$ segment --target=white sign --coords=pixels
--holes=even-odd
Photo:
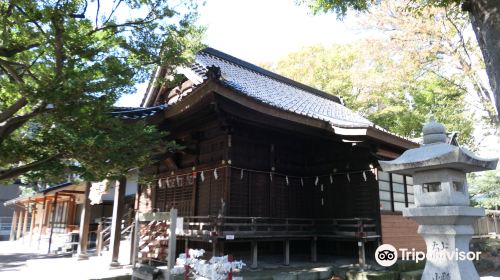
[[[233,235],[226,235],[226,240],[234,240],[235,238],[235,236]]]

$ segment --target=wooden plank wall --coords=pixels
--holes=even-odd
[[[330,183],[330,176],[321,176],[317,185],[315,183],[315,175],[327,175],[335,168],[340,172],[347,170],[355,171],[368,169],[369,164],[375,160],[366,148],[358,147],[353,148],[352,144],[329,141],[321,138],[310,137],[270,130],[260,127],[255,127],[244,124],[233,124],[233,143],[231,152],[233,165],[230,181],[230,198],[229,215],[235,216],[308,217],[326,218],[331,217],[337,218],[366,217],[377,218],[379,209],[377,186],[374,174],[366,171],[366,182],[362,173],[350,174],[350,182],[345,174],[339,174],[333,175],[334,182]],[[275,171],[271,177],[269,173],[260,171],[267,170],[271,172],[273,166]],[[280,174],[289,174],[287,185],[285,176]],[[243,168],[243,177],[239,168]]]
[[[178,216],[195,215],[216,215],[223,210],[223,204],[227,204],[227,178],[229,174],[226,167],[228,156],[228,133],[221,119],[214,116],[185,124],[181,128],[172,130],[172,138],[185,148],[169,158],[174,164],[176,168],[168,167],[166,162],[160,166],[159,178],[163,178],[169,181],[162,184],[162,188],[156,185],[156,205],[160,209],[178,208]],[[217,179],[214,174],[213,168],[217,168]],[[203,170],[203,177],[200,175]]]
[[[173,157],[177,169],[168,169],[165,164],[160,167],[160,178],[172,178],[191,173],[194,167],[198,173],[192,184],[162,189],[157,188],[155,200],[157,208],[166,209],[173,206],[179,209],[179,215],[216,215],[223,211],[225,215],[240,216],[319,218],[336,218],[369,217],[378,219],[379,207],[377,185],[374,175],[370,172],[365,173],[367,177],[366,182],[361,174],[350,174],[350,182],[344,173],[335,175],[331,184],[328,176],[319,177],[319,184],[315,185],[315,175],[331,174],[334,168],[340,172],[367,169],[369,164],[375,162],[367,148],[302,133],[280,130],[232,120],[228,123],[220,116],[182,126],[177,132],[173,129],[172,134],[185,149]],[[204,170],[204,181],[199,174],[200,170]],[[217,168],[217,180],[213,173],[213,168]],[[287,185],[286,177],[279,174],[290,174]],[[240,168],[244,168],[242,177]]]

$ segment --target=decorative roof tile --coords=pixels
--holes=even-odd
[[[331,125],[345,127],[362,127],[373,126],[373,123],[341,104],[340,98],[299,83],[256,66],[211,48],[207,48],[197,54],[194,63],[191,68],[191,74],[197,74],[202,80],[206,79],[208,68],[215,66],[221,69],[221,82],[227,86],[245,95],[277,108],[313,118],[329,122]]]

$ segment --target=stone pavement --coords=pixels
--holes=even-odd
[[[88,260],[82,261],[78,261],[69,255],[63,256],[56,256],[38,253],[19,242],[10,242],[4,241],[0,243],[0,280],[15,280],[34,279],[41,280],[48,279],[52,280],[61,279],[74,279],[79,280],[111,278],[131,274],[131,267],[122,267],[115,269],[110,269],[109,264],[111,259],[109,255],[105,255],[100,257],[92,257]],[[245,269],[241,275],[243,279],[262,280],[267,279],[272,280],[274,275],[279,275],[283,276],[288,272],[293,272],[301,274],[301,279],[308,279],[306,276],[320,273],[315,271],[315,268],[326,267],[332,265],[344,265],[355,260],[337,258],[324,263],[292,262],[290,266],[284,267],[279,264],[279,260],[274,261],[270,260],[260,262],[261,268],[257,270],[253,270]],[[487,273],[481,280],[500,280],[500,271],[496,271],[491,273]],[[312,272],[307,274],[306,270]]]
[[[87,260],[79,261],[69,255],[58,256],[37,253],[20,242],[14,242],[2,241],[0,244],[0,279],[15,279],[19,280],[26,279],[38,279],[42,280],[47,279],[55,280],[58,279],[76,279],[80,280],[109,278],[124,275],[130,275],[132,271],[130,267],[109,268],[109,264],[111,259],[109,255],[105,255],[100,257],[92,256]]]

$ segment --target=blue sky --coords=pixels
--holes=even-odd
[[[199,23],[207,27],[204,43],[209,46],[252,63],[269,62],[275,61],[291,52],[312,44],[347,43],[361,36],[363,32],[355,28],[354,17],[349,17],[339,22],[333,14],[313,16],[305,6],[297,6],[293,0],[208,0],[205,6],[199,9],[200,16]],[[117,106],[138,106],[147,85],[137,85],[137,94],[123,96],[118,102]]]

